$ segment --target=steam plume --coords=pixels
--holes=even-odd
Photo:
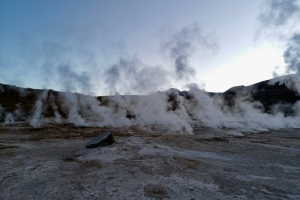
[[[171,39],[165,42],[162,42],[161,47],[163,51],[167,52],[171,58],[174,63],[174,67],[176,78],[181,80],[185,80],[189,81],[196,73],[195,68],[191,67],[189,62],[192,55],[196,52],[200,50],[204,53],[211,52],[216,53],[218,46],[212,35],[205,35],[202,30],[197,24],[193,24],[192,26],[188,26],[184,27],[179,31],[173,35]]]
[[[261,13],[258,18],[262,26],[262,27],[269,28],[274,28],[285,25],[296,15],[298,15],[300,10],[299,5],[300,4],[297,4],[298,0],[268,0],[264,2]]]
[[[299,26],[298,24],[300,16],[300,4],[299,0],[273,0],[269,1],[265,1],[261,13],[258,18],[261,26],[261,31],[266,30],[272,30],[272,34],[276,35],[281,41],[283,38],[286,45],[286,49],[283,54],[284,60],[286,64],[285,68],[286,73],[295,73],[300,77],[300,35],[298,30]],[[277,67],[276,66],[273,72],[273,76],[277,76],[279,75],[276,71]],[[291,85],[287,81],[285,76],[284,81],[287,85]],[[289,27],[290,23],[294,25],[292,29]],[[288,32],[284,31],[288,29]],[[298,85],[296,88],[300,88]],[[279,30],[280,34],[278,35]]]
[[[132,58],[124,59],[126,58],[120,58],[119,62],[113,65],[105,72],[106,78],[105,82],[109,89],[111,94],[114,94],[118,92],[125,94],[130,92],[136,94],[146,94],[156,92],[158,87],[159,88],[168,84],[169,80],[168,81],[169,76],[168,72],[161,68],[157,66],[152,67],[144,64],[137,58],[136,57]]]
[[[58,68],[59,78],[61,86],[64,91],[74,92],[78,89],[81,91],[85,91],[85,93],[90,93],[90,89],[92,88],[92,84],[90,82],[90,76],[85,72],[81,72],[83,73],[79,74],[73,71],[72,68],[73,66],[74,68],[76,67],[69,64],[63,64],[65,65],[60,65]]]
[[[300,34],[294,34],[293,36],[288,43],[288,47],[283,54],[286,65],[287,63],[286,69],[288,73],[292,72],[298,74],[296,75],[300,76]]]

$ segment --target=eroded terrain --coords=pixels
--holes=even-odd
[[[294,129],[256,133],[239,133],[232,130],[199,128],[194,128],[194,135],[179,135],[154,131],[149,131],[134,129],[110,129],[117,143],[86,150],[85,146],[91,139],[107,129],[103,128],[75,127],[69,124],[59,125],[51,124],[45,125],[40,128],[33,128],[25,123],[15,123],[7,126],[0,126],[0,199],[300,199],[300,130]]]

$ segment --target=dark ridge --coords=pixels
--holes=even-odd
[[[293,111],[292,107],[296,102],[300,100],[300,97],[295,87],[297,79],[294,75],[288,75],[290,76],[278,77],[274,79],[267,80],[248,86],[239,86],[233,87],[222,93],[205,92],[212,98],[222,98],[224,101],[224,106],[233,107],[236,105],[236,100],[253,102],[257,101],[261,103],[265,112],[272,113],[275,107],[286,115],[292,115]],[[66,92],[62,92],[51,90],[46,90],[27,88],[23,88],[11,85],[0,84],[0,121],[4,119],[5,113],[13,113],[19,110],[22,112],[23,116],[27,116],[31,115],[33,110],[35,107],[37,100],[41,100],[44,106],[43,107],[42,115],[45,117],[54,117],[55,111],[52,105],[55,105],[58,113],[64,118],[68,117],[66,112],[62,109],[62,99],[57,97],[63,97]],[[158,92],[168,96],[168,102],[171,102],[171,106],[166,109],[171,110],[176,110],[180,102],[177,97],[181,96],[188,100],[192,100],[195,97],[191,91],[182,91],[172,88],[164,92]],[[108,106],[111,96],[99,96],[95,98],[99,101],[99,105]],[[146,95],[126,95],[129,96],[140,96],[147,97]],[[130,113],[127,114],[129,118],[135,117]],[[290,85],[287,85],[285,81],[289,81]],[[81,95],[86,96],[82,94],[74,93],[79,96]],[[40,99],[40,98],[44,93],[44,98]]]
[[[228,105],[234,106],[236,99],[243,98],[251,102],[258,101],[263,105],[266,112],[270,112],[274,105],[278,104],[285,105],[292,105],[300,100],[298,93],[294,87],[288,87],[286,83],[279,78],[274,79],[267,80],[248,86],[239,86],[231,88],[223,93],[224,98]],[[292,76],[285,76],[283,80],[288,80],[294,77]]]

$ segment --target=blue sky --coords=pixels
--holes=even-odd
[[[285,48],[285,43],[276,38],[266,34],[261,34],[257,37],[258,30],[262,28],[258,18],[261,12],[264,1],[260,0],[244,1],[236,0],[198,0],[152,0],[141,1],[135,0],[126,1],[116,0],[105,1],[53,0],[49,1],[31,0],[0,0],[0,83],[13,84],[24,87],[43,88],[99,95],[104,95],[116,92],[123,94],[149,93],[174,87],[181,89],[187,89],[186,85],[195,83],[209,91],[222,92],[235,85],[246,85],[272,78],[273,67],[280,66],[278,72],[283,72],[285,63],[282,55]],[[176,75],[174,64],[174,59],[171,54],[172,43],[166,51],[163,46],[174,42],[184,30],[195,30],[191,27],[198,27],[197,36],[187,43],[192,45],[187,51],[185,60],[190,68],[194,69],[196,73],[186,78],[181,78]],[[213,51],[210,45],[203,47],[204,39],[215,45]],[[124,70],[121,59],[128,61]],[[120,70],[112,74],[110,69]],[[198,35],[202,37],[202,41],[197,40]],[[145,87],[144,92],[139,86]]]

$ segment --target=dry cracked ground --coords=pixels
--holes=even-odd
[[[134,129],[110,129],[117,143],[90,149],[85,148],[86,143],[107,129],[103,128],[75,127],[69,124],[59,125],[49,124],[37,129],[31,127],[27,124],[19,122],[12,125],[0,126],[0,199],[300,199],[300,130],[294,129],[256,133],[246,133],[240,134],[232,130],[218,129],[194,128],[194,135],[178,135],[156,131],[149,131]]]

